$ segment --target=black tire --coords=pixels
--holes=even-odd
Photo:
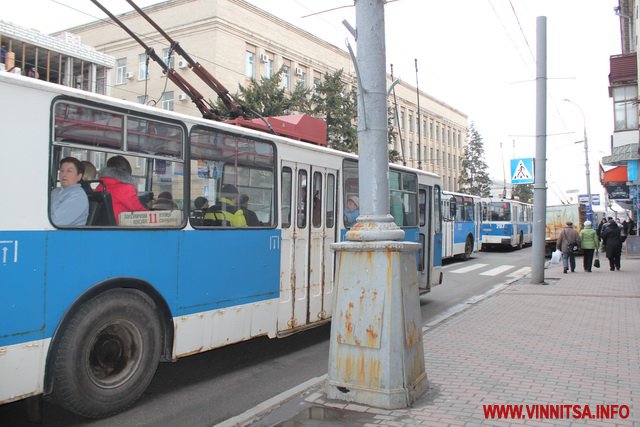
[[[473,240],[471,236],[468,236],[465,242],[465,251],[463,255],[463,259],[467,260],[471,257],[473,250]]]
[[[63,331],[52,363],[53,387],[53,397],[56,402],[70,411],[82,416],[92,418],[105,417],[122,411],[134,403],[143,393],[152,379],[158,366],[161,350],[161,328],[155,304],[147,295],[132,289],[114,289],[101,294],[83,304],[70,320]]]
[[[519,236],[518,249],[522,249],[524,246],[524,241],[523,232],[520,232]]]

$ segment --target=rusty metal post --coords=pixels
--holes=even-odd
[[[358,89],[359,93],[358,114],[360,215],[355,226],[346,234],[347,241],[331,245],[336,252],[336,293],[331,331],[328,377],[325,389],[328,398],[360,403],[387,409],[406,408],[427,389],[417,275],[416,254],[420,244],[402,241],[404,233],[394,222],[390,213],[388,171],[386,67],[384,33],[384,0],[356,0]]]

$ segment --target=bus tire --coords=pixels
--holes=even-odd
[[[464,259],[466,260],[470,258],[472,254],[473,250],[473,238],[469,235],[466,240],[465,243],[465,251],[463,255]]]
[[[518,249],[522,249],[524,245],[524,238],[522,230],[519,234],[519,236]]]
[[[53,361],[52,371],[54,400],[69,411],[85,417],[94,418],[105,417],[122,411],[134,403],[143,393],[155,374],[161,353],[161,328],[155,304],[145,293],[131,289],[113,289],[98,295],[84,304],[73,314],[61,336]]]

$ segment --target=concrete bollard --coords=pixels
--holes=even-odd
[[[336,297],[331,332],[328,377],[325,389],[328,398],[360,403],[386,409],[394,409],[407,407],[427,390],[422,333],[422,323],[417,282],[416,251],[421,247],[418,243],[395,241],[348,241],[331,245],[336,252]]]

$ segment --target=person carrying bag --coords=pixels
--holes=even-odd
[[[563,269],[563,273],[567,273],[570,267],[571,272],[575,272],[575,254],[578,250],[580,242],[580,237],[577,231],[573,227],[572,221],[567,221],[565,226],[560,234],[556,243],[556,247],[562,252]]]
[[[580,246],[583,252],[583,267],[585,272],[591,272],[594,253],[598,245],[598,239],[596,231],[592,227],[592,222],[587,220],[583,225],[584,227],[580,233]]]

